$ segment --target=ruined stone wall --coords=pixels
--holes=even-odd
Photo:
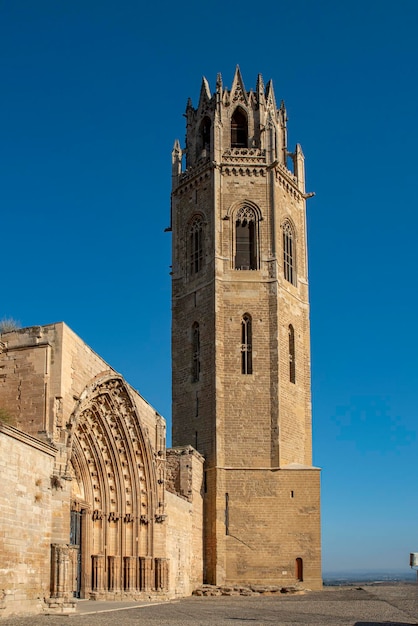
[[[167,555],[169,559],[170,580],[170,591],[177,596],[188,595],[203,582],[203,545],[202,540],[203,526],[202,503],[203,473],[203,458],[191,447],[167,449],[167,491],[166,495],[167,509]]]
[[[0,494],[0,618],[17,612],[41,612],[44,598],[49,596],[50,578],[50,547],[52,536],[51,506],[54,489],[51,483],[54,463],[55,451],[52,447],[24,434],[12,427],[0,423],[0,472],[2,479]]]

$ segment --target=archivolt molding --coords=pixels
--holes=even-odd
[[[78,483],[82,488],[84,500],[90,504],[94,519],[105,519],[109,522],[122,521],[129,524],[135,520],[142,524],[147,524],[164,515],[164,464],[162,463],[164,451],[154,454],[147,435],[141,425],[137,409],[128,387],[122,378],[112,373],[97,380],[85,388],[67,426],[70,432],[68,443],[73,471]]]

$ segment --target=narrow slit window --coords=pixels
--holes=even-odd
[[[294,329],[292,325],[289,325],[288,331],[289,339],[289,379],[291,383],[296,383],[296,371],[295,348],[295,340]]]
[[[195,217],[191,224],[189,234],[189,251],[190,273],[192,275],[196,274],[202,269],[203,261],[203,223],[201,217]]]
[[[241,328],[241,362],[242,374],[252,374],[252,324],[250,315],[246,314],[242,317]]]
[[[296,269],[295,246],[295,239],[293,230],[289,222],[285,222],[283,226],[283,250],[284,272],[284,278],[292,284],[296,286]]]
[[[199,323],[195,322],[192,328],[192,381],[195,382],[199,381],[200,375],[200,332]]]
[[[229,493],[225,493],[225,534],[228,535],[229,535]]]

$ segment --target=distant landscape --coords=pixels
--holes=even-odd
[[[323,582],[325,586],[341,586],[357,584],[366,584],[395,583],[412,583],[417,584],[417,574],[415,570],[409,570],[405,568],[401,570],[375,571],[372,570],[368,571],[363,570],[355,571],[329,571],[323,572]]]

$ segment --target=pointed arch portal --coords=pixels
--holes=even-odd
[[[69,444],[71,449],[70,459],[72,480],[71,517],[78,530],[72,533],[70,548],[72,547],[70,583],[75,596],[87,597],[90,593],[105,597],[109,594],[165,589],[167,582],[167,560],[154,558],[155,525],[164,520],[163,459],[154,455],[128,387],[120,376],[108,376],[94,382],[84,391],[72,416],[70,427],[71,433]],[[73,537],[77,537],[77,543],[73,543]]]

